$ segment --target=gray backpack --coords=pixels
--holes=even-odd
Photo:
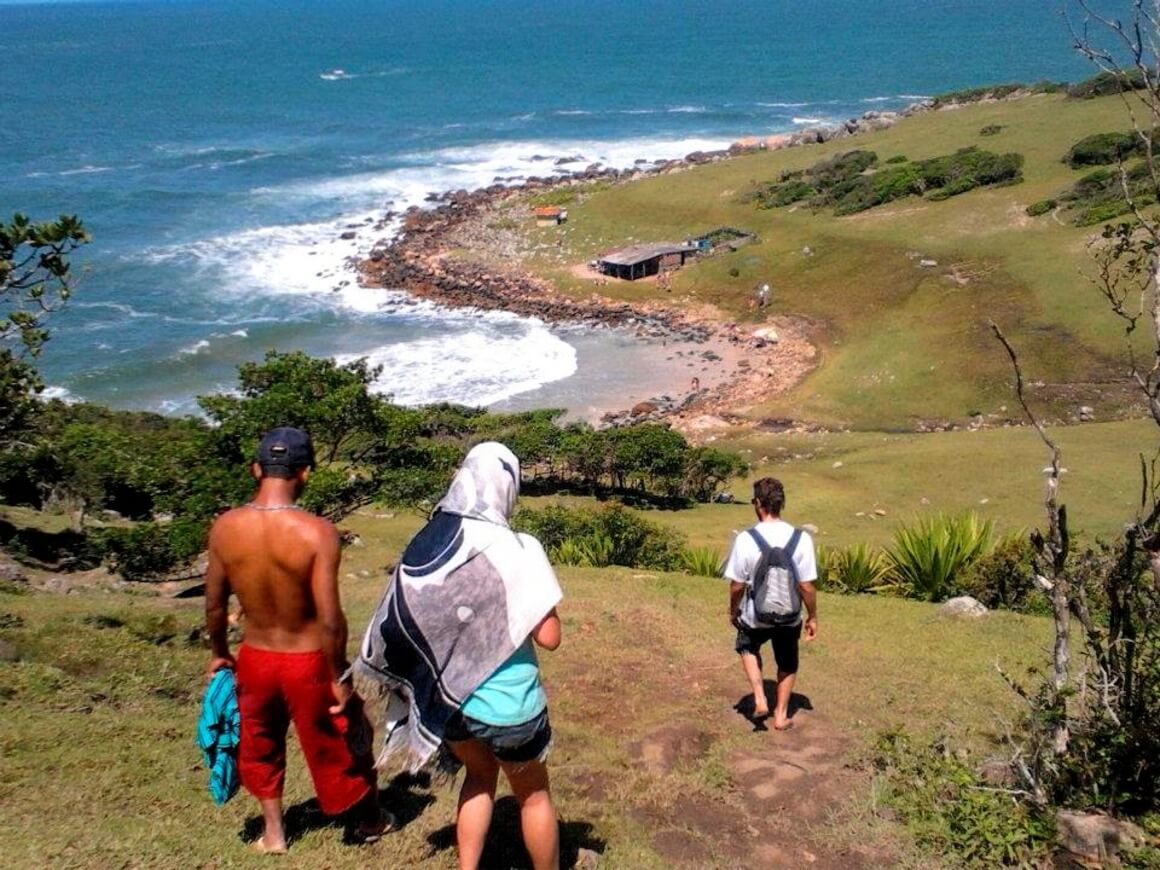
[[[753,602],[756,621],[766,625],[795,625],[800,620],[801,600],[797,569],[792,558],[801,536],[801,530],[795,528],[785,547],[772,547],[754,528],[747,530],[761,549],[761,555],[752,572],[749,594]]]

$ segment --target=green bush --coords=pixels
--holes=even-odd
[[[1001,99],[1027,87],[1020,83],[1006,83],[1008,84],[992,85],[954,90],[937,95],[932,99],[936,108],[947,105],[956,105],[977,102],[987,99]]]
[[[907,597],[934,602],[940,601],[957,594],[960,575],[988,549],[993,531],[993,521],[980,519],[977,514],[970,512],[954,516],[940,514],[918,520],[913,526],[901,526],[896,530],[893,545],[885,551],[889,566],[887,581],[892,588]]]
[[[152,522],[142,523],[131,528],[106,529],[101,532],[107,558],[114,570],[127,580],[145,581],[158,579],[187,563],[203,550],[207,531],[207,522],[193,520],[180,520],[164,524]]]
[[[684,571],[695,576],[716,577],[723,577],[725,564],[718,551],[710,546],[683,549],[682,554],[682,567]]]
[[[673,571],[680,570],[683,565],[684,542],[677,532],[644,519],[622,506],[614,505],[598,509],[572,509],[561,506],[551,506],[541,509],[526,508],[519,510],[513,520],[513,528],[533,534],[540,540],[551,559],[569,564],[615,565]]]
[[[872,759],[879,773],[882,798],[897,811],[919,844],[944,857],[952,857],[954,866],[979,867],[1014,866],[1046,866],[1053,846],[1054,822],[1002,790],[989,787],[958,754],[949,752],[941,741],[918,746],[906,732],[899,729],[879,734]]]
[[[975,598],[989,608],[1002,608],[1022,612],[1047,613],[1050,609],[1048,599],[1036,586],[1033,561],[1034,551],[1026,535],[1021,533],[1004,537],[990,550],[972,563],[959,579],[959,591]]]
[[[1156,202],[1156,194],[1146,162],[1140,161],[1123,169],[1101,168],[1088,173],[1076,181],[1070,190],[1060,195],[1059,200],[1065,203],[1074,212],[1073,223],[1078,226],[1087,226],[1105,222],[1132,211],[1124,192],[1125,182],[1137,207],[1145,207]]]
[[[1026,207],[1025,212],[1029,217],[1036,217],[1047,213],[1055,209],[1059,203],[1054,199],[1045,199],[1032,204]]]
[[[891,565],[884,554],[863,542],[835,552],[829,555],[827,567],[827,584],[836,591],[851,594],[878,592],[889,587],[886,581]]]
[[[1073,144],[1063,158],[1063,162],[1074,168],[1115,164],[1144,152],[1144,143],[1140,136],[1134,133],[1109,132],[1090,135]]]
[[[888,165],[893,164],[898,164],[907,162],[908,158],[906,156],[899,154],[901,155],[896,155],[884,161],[884,164]]]
[[[1137,70],[1125,70],[1121,72],[1102,72],[1090,78],[1070,86],[1067,90],[1068,96],[1075,98],[1089,99],[1100,96],[1112,95],[1134,90],[1142,89],[1146,84],[1142,73]]]
[[[1017,183],[1022,181],[1023,156],[1015,153],[999,154],[968,146],[952,154],[914,162],[895,158],[878,168],[876,153],[860,150],[846,152],[819,162],[802,173],[783,174],[779,181],[765,185],[754,197],[760,208],[773,208],[804,200],[813,208],[832,207],[836,215],[849,215],[908,196],[924,195],[933,200],[945,199],[978,187]]]

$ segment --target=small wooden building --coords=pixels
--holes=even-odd
[[[542,206],[533,208],[533,213],[538,225],[543,226],[548,226],[559,225],[566,222],[568,217],[567,210],[559,206]]]
[[[610,252],[597,260],[597,268],[603,274],[626,280],[634,280],[679,268],[684,265],[687,259],[696,255],[698,250],[696,244],[665,242],[659,243],[636,245]]]

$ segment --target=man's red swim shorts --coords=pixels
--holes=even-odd
[[[355,748],[353,739],[370,733],[361,704],[353,701],[341,715],[332,715],[328,709],[335,704],[327,662],[322,652],[275,652],[242,645],[238,651],[236,676],[241,722],[239,769],[241,782],[250,793],[260,799],[281,797],[285,775],[286,733],[292,721],[312,777],[318,802],[324,813],[332,815],[347,811],[377,785],[369,745]]]

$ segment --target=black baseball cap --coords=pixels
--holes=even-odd
[[[255,460],[267,473],[281,470],[292,472],[305,467],[313,468],[315,464],[314,448],[310,435],[303,430],[291,427],[279,427],[269,431],[262,439],[258,447]]]

